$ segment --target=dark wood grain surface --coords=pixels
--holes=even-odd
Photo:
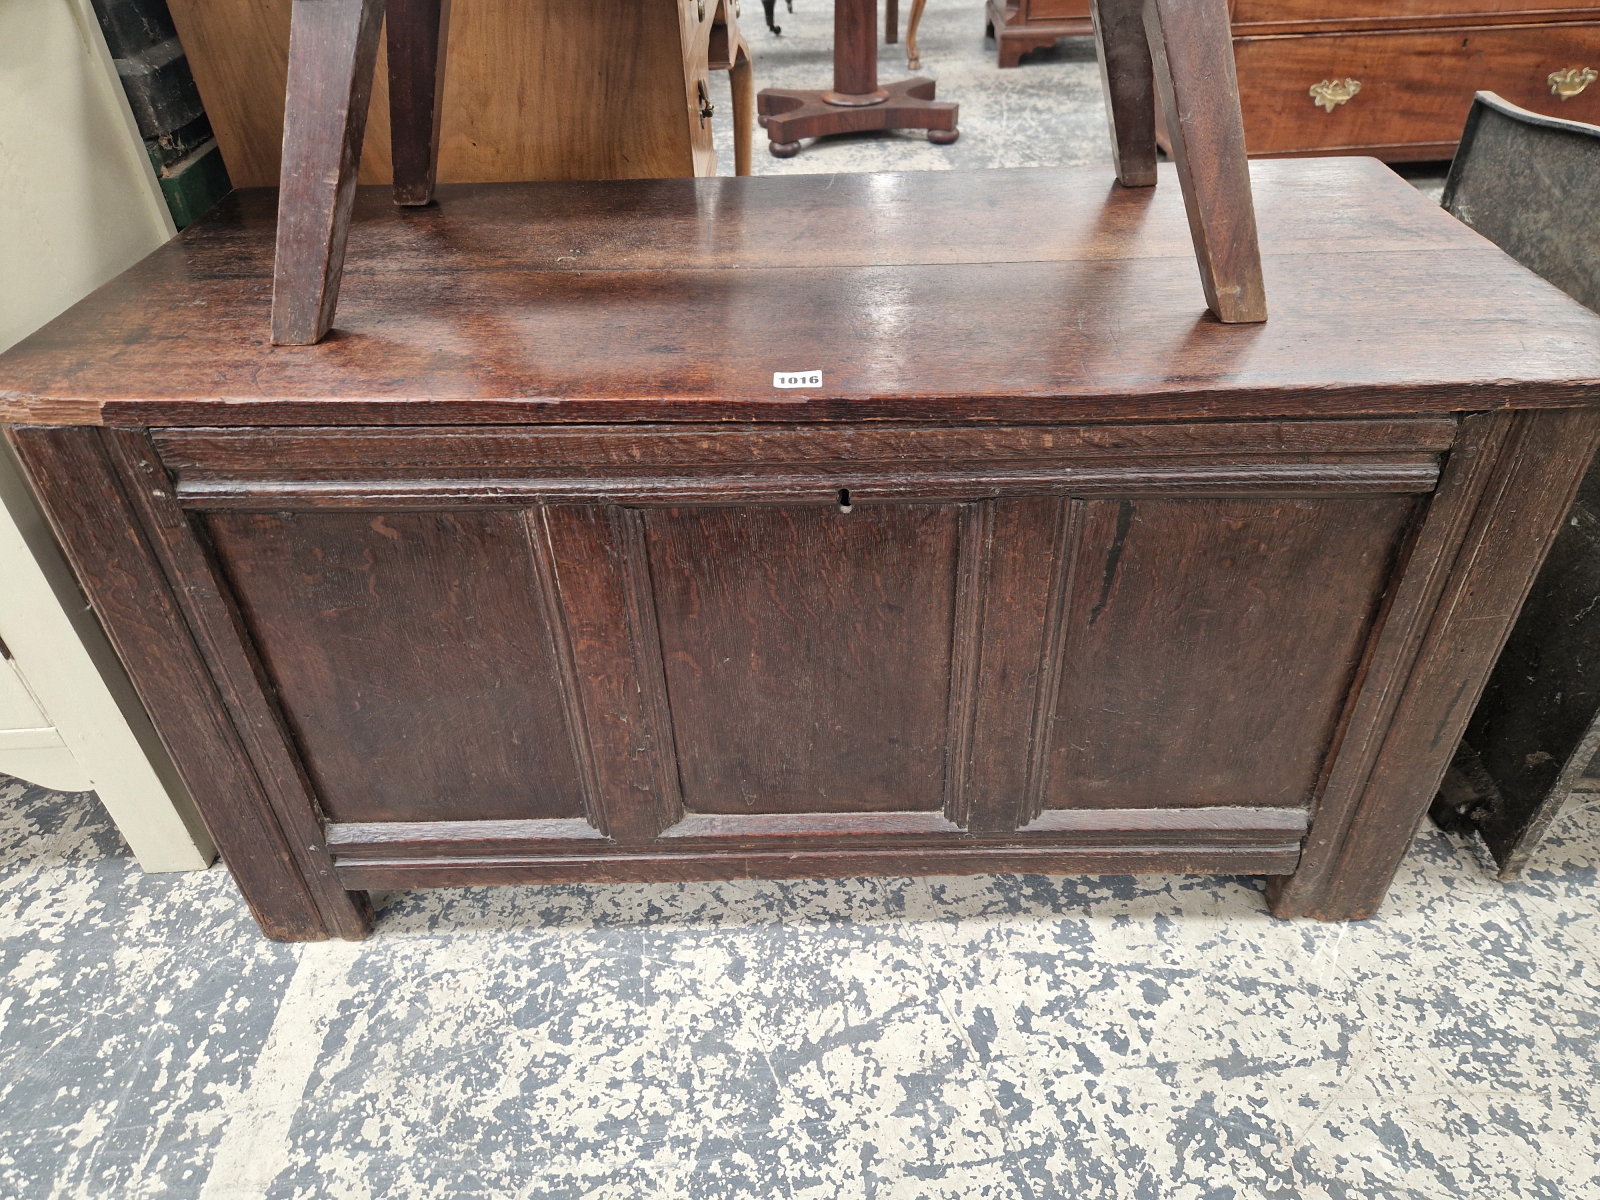
[[[891,419],[1085,421],[1424,412],[1582,403],[1600,376],[1600,320],[1514,263],[1373,161],[1258,162],[1251,169],[1273,319],[1263,327],[1227,327],[1206,316],[1179,188],[1121,189],[1108,172],[1035,170],[439,188],[439,208],[396,213],[386,189],[361,192],[351,233],[339,329],[318,347],[268,347],[273,193],[238,193],[208,218],[0,358],[0,419],[25,422],[155,425]],[[823,370],[816,394],[773,389],[774,370]]]
[[[273,343],[304,346],[315,343],[330,326],[337,304],[380,35],[384,20],[383,0],[320,0],[293,4],[281,176],[282,220],[278,222],[271,322]]]
[[[1229,38],[1226,0],[1145,0],[1143,16],[1168,143],[1182,187],[1200,276],[1211,312],[1227,323],[1255,323],[1267,320],[1267,306],[1233,54]],[[1142,120],[1143,105],[1133,108]]]
[[[529,428],[485,427],[220,430],[171,428],[156,434],[181,503],[191,508],[284,511],[344,508],[405,509],[600,501],[647,505],[741,500],[832,505],[843,488],[867,501],[909,497],[964,499],[1050,493],[1080,495],[1409,494],[1430,492],[1456,425],[1452,419],[1146,425],[929,427],[925,426],[626,425]]]
[[[0,360],[10,436],[263,928],[273,937],[361,936],[371,922],[363,888],[898,873],[1181,870],[1267,873],[1275,912],[1343,920],[1375,912],[1600,434],[1600,322],[1369,162],[1271,164],[1255,173],[1274,320],[1229,328],[1204,316],[1178,188],[1120,189],[1105,177],[1038,171],[445,190],[439,209],[396,214],[387,193],[359,198],[346,329],[322,346],[271,350],[259,325],[270,295],[271,197],[247,194]],[[816,395],[771,389],[777,369],[823,370]]]
[[[934,838],[952,845],[997,847],[1020,844],[1014,835],[965,830],[935,812],[868,812],[740,815],[690,814],[665,833],[654,849],[688,853],[698,850],[776,846],[798,849],[866,847],[912,850]],[[1022,843],[1047,846],[1068,842],[1104,845],[1160,845],[1174,841],[1236,848],[1299,838],[1309,824],[1306,808],[1215,807],[1178,809],[1054,809],[1033,823]],[[341,859],[517,854],[593,854],[605,838],[582,820],[529,820],[336,823],[329,825],[328,846]]]
[[[834,506],[650,510],[646,522],[663,654],[679,745],[685,809],[693,813],[773,813],[941,808],[950,666],[948,654],[927,654],[928,645],[949,645],[955,613],[955,578],[961,515],[958,505],[855,505],[847,515]]]
[[[1119,181],[1128,186],[1153,186],[1157,180],[1156,105],[1154,70],[1149,41],[1145,33],[1142,0],[1091,0],[1089,5],[1101,74],[1102,92],[1110,126],[1113,164]]]
[[[1104,500],[1085,504],[1066,621],[1061,690],[1055,702],[1046,804],[1051,808],[1198,805],[1297,805],[1311,802],[1339,711],[1415,502],[1395,498],[1300,500]],[[1165,752],[1174,743],[1190,748],[1181,756]]]
[[[1138,462],[1148,469],[1179,459],[1214,456],[1245,472],[1252,463],[1348,461],[1355,455],[1430,457],[1450,448],[1457,430],[1454,418],[1296,421],[1141,425],[928,427],[914,425],[837,427],[643,424],[581,427],[273,428],[174,428],[153,432],[164,464],[185,485],[224,480],[428,477],[492,477],[498,473],[565,469],[595,472],[705,467],[743,471],[760,466],[833,465],[868,462],[897,464],[1003,462]]]
[[[986,874],[1096,875],[1136,873],[1186,873],[1232,875],[1275,875],[1294,870],[1299,843],[1292,841],[1238,848],[1113,845],[1091,848],[1042,846],[994,848],[966,845],[925,847],[917,851],[864,849],[739,851],[719,848],[702,852],[525,856],[502,855],[484,858],[346,859],[337,868],[340,883],[349,888],[392,889],[510,885],[628,883],[739,879],[833,879],[872,876]]]
[[[584,746],[578,751],[585,767],[590,821],[622,845],[648,842],[683,816],[682,794],[666,690],[658,626],[649,595],[649,566],[641,513],[616,507],[555,505],[528,516],[534,552],[548,580],[548,599],[560,614],[561,657],[570,664],[558,681]]]
[[[266,937],[290,941],[365,936],[373,916],[365,894],[347,892],[335,878],[323,841],[321,814],[297,775],[298,757],[284,739],[246,649],[230,634],[231,616],[225,596],[219,596],[180,515],[162,531],[147,524],[150,515],[174,516],[170,492],[149,474],[158,466],[153,454],[139,453],[142,436],[131,433],[132,446],[108,444],[120,434],[90,430],[8,430],[13,444],[48,506],[48,514],[157,727],[201,810],[202,816]],[[174,555],[195,574],[196,594],[182,595],[169,588]],[[230,664],[219,661],[216,635],[229,642]]]
[[[385,10],[392,171],[396,204],[425,206],[431,199],[437,171],[451,5],[450,0],[387,0]]]
[[[1468,418],[1436,500],[1421,524],[1357,687],[1329,771],[1301,869],[1269,890],[1278,915],[1349,919],[1372,916],[1439,784],[1526,595],[1600,441],[1600,411],[1592,408],[1559,413],[1492,413]]]
[[[538,587],[520,513],[213,514],[204,527],[276,687],[329,818],[336,821],[580,817],[581,792],[559,698],[551,630],[539,619]]]

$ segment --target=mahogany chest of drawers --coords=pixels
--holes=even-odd
[[[1600,121],[1600,5],[1558,0],[1232,0],[1231,9],[1237,70],[1249,152],[1254,156],[1366,154],[1392,161],[1449,159],[1453,154],[1475,91],[1489,89],[1520,106],[1572,120]]]
[[[1093,35],[1089,0],[986,0],[987,33],[995,39],[999,68],[1017,67],[1022,56],[1032,50],[1051,46],[1061,37]]]
[[[365,890],[482,884],[969,872],[1212,872],[1266,875],[1274,912],[1342,920],[1376,911],[1600,434],[1600,321],[1366,159],[1255,163],[1254,186],[1271,318],[1263,325],[1221,325],[1206,314],[1176,180],[1133,191],[1096,172],[1022,171],[441,187],[437,209],[398,213],[380,188],[358,198],[337,328],[320,346],[268,345],[274,196],[246,191],[0,359],[0,419],[264,932],[275,938],[361,937],[373,920]],[[820,377],[785,389],[775,374]]]

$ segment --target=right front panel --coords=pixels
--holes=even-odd
[[[1048,732],[1044,807],[1294,806],[1309,802],[1415,500],[1395,497],[1272,499],[1136,499],[1083,501],[1063,626],[1059,687]]]

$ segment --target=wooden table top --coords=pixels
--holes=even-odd
[[[1271,315],[1265,326],[1223,326],[1206,313],[1175,173],[1165,166],[1157,189],[1120,189],[1108,170],[1056,169],[445,186],[434,209],[396,210],[384,188],[361,189],[334,334],[314,348],[268,345],[274,192],[237,191],[212,214],[0,358],[0,421],[41,424],[205,425],[699,421],[911,420],[1041,422],[1419,413],[1600,403],[1600,320],[1460,224],[1375,160],[1341,158],[1251,163]],[[822,371],[817,390],[776,390],[773,372]]]

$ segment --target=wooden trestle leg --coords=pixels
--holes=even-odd
[[[336,307],[385,0],[293,0],[272,311],[272,342],[281,345],[313,345],[329,330]]]
[[[1204,292],[1212,312],[1224,323],[1257,323],[1268,318],[1226,0],[1144,0],[1143,16],[1155,77],[1183,193]]]
[[[1091,11],[1113,152],[1113,159],[1119,182],[1128,187],[1154,186],[1156,181],[1155,86],[1151,53],[1144,26],[1143,0],[1091,0]]]
[[[1156,183],[1155,104],[1160,97],[1182,189],[1204,292],[1211,311],[1224,323],[1255,323],[1267,320],[1266,303],[1235,69],[1225,0],[1090,0],[1117,176],[1124,186],[1150,186]]]
[[[396,205],[421,206],[430,203],[435,185],[450,6],[450,0],[387,0],[387,52],[394,195]]]
[[[750,176],[752,165],[754,86],[749,47],[738,27],[728,0],[720,0],[713,20],[708,47],[708,69],[729,71],[733,119],[735,170],[736,176]]]

